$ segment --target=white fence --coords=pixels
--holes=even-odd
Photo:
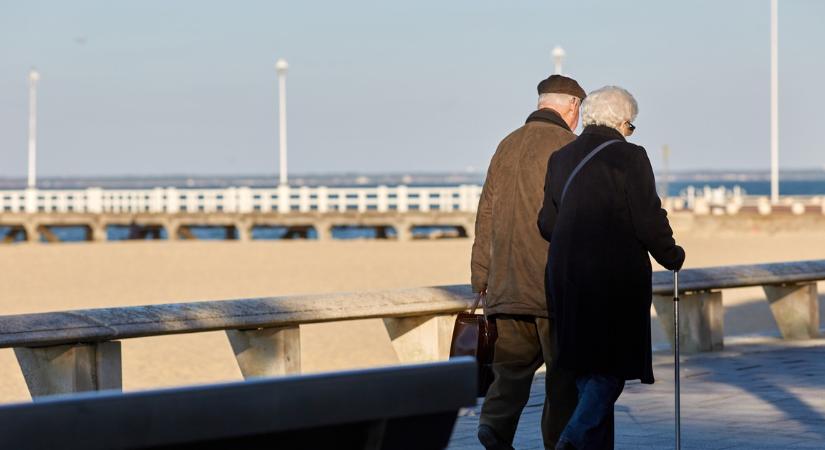
[[[392,186],[338,188],[328,187],[297,187],[251,188],[245,187],[217,189],[162,188],[125,190],[93,188],[73,190],[0,190],[0,213],[26,213],[43,212],[66,213],[74,212],[89,213],[181,213],[320,212],[400,212],[417,211],[476,212],[482,186],[474,185],[424,187]],[[758,210],[759,214],[770,214],[777,205],[771,205],[767,196],[748,196],[742,189],[706,188],[688,187],[680,196],[667,199],[664,206],[670,210],[687,210],[699,214],[736,214],[744,207]],[[825,213],[825,196],[782,197],[779,206],[788,207],[795,215],[815,210]]]
[[[825,196],[808,195],[792,196],[781,196],[779,204],[772,204],[768,196],[759,196],[747,195],[741,187],[736,186],[732,189],[706,186],[699,188],[689,186],[677,197],[672,197],[666,201],[666,208],[673,210],[687,210],[699,215],[713,214],[718,215],[731,215],[739,213],[743,208],[755,209],[759,214],[765,215],[770,214],[778,207],[789,209],[791,213],[799,215],[808,212],[816,212],[820,211],[825,215]]]
[[[93,188],[77,190],[0,190],[0,213],[43,212],[68,213],[72,212],[93,213],[199,213],[226,212],[231,213],[268,212],[288,213],[293,212],[367,212],[416,211],[475,212],[482,188],[476,185],[466,185],[446,187],[413,187],[401,185],[391,187],[387,186],[348,188],[316,187],[235,188],[211,189],[160,188],[136,190],[124,190]]]

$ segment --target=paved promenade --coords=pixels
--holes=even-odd
[[[726,351],[682,357],[682,445],[684,449],[825,449],[825,339],[792,342],[763,338],[726,338]],[[654,355],[654,366],[657,382],[652,386],[635,383],[628,384],[616,407],[616,449],[673,449],[673,377],[672,354],[657,351]],[[543,449],[539,427],[544,386],[543,373],[536,377],[531,398],[523,415],[515,444],[516,449]],[[481,448],[475,437],[479,407],[459,418],[449,449],[456,450]]]

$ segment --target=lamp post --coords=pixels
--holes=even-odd
[[[669,167],[670,149],[668,145],[664,145],[663,148],[664,177],[664,184],[663,191],[664,189],[663,197],[667,200],[669,197],[669,192],[670,172]]]
[[[29,111],[28,134],[28,170],[27,187],[33,190],[36,186],[36,145],[37,135],[36,131],[37,127],[37,103],[36,99],[37,95],[37,83],[40,78],[40,74],[33,68],[29,73]]]
[[[777,18],[778,12],[778,0],[771,0],[771,83],[770,87],[771,97],[770,127],[771,139],[771,202],[775,204],[779,202],[779,140],[778,135],[779,131],[778,118],[778,22]]]
[[[288,62],[282,58],[279,58],[275,65],[278,77],[279,93],[279,141],[280,161],[279,184],[283,186],[288,185],[287,164],[287,139],[286,116],[286,76],[288,69]]]
[[[563,59],[566,55],[566,53],[562,47],[557,45],[553,48],[552,53],[552,58],[553,56],[555,66],[554,71],[555,74],[562,74],[562,63]]]

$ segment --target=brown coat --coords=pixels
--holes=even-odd
[[[542,109],[531,114],[525,125],[508,135],[499,145],[491,161],[479,203],[475,227],[475,239],[472,250],[471,267],[472,286],[475,293],[487,289],[487,313],[548,317],[546,303],[544,274],[548,252],[548,244],[542,237],[536,225],[539,211],[542,206],[547,165],[551,154],[576,138],[559,114],[549,109]]]

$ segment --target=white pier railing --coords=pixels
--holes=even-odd
[[[227,212],[247,213],[254,212],[364,212],[419,211],[476,212],[482,186],[469,185],[438,187],[389,186],[341,188],[333,187],[294,187],[284,186],[269,188],[234,187],[223,189],[162,188],[125,190],[93,188],[74,190],[43,190],[33,189],[0,191],[0,213],[29,213],[44,212],[67,213],[73,212],[90,213],[157,213],[200,212],[204,213]]]
[[[95,188],[68,190],[0,190],[0,213],[171,213],[237,213],[270,212],[284,213],[297,212],[406,212],[410,211],[475,212],[482,189],[480,185],[438,186],[429,187],[400,185],[368,187],[293,187],[285,186],[265,188],[234,187],[218,189],[166,188],[140,189],[107,189]],[[792,214],[819,213],[825,214],[825,196],[783,196],[778,204],[771,204],[768,197],[748,195],[738,187],[731,189],[706,187],[699,189],[690,186],[678,196],[666,199],[664,205],[668,210],[689,211],[699,215],[734,215],[744,211],[756,212],[763,215],[786,210]]]
[[[763,215],[768,215],[777,211],[787,211],[795,215],[800,215],[808,213],[820,213],[825,214],[825,196],[815,195],[782,196],[777,204],[772,203],[767,195],[760,196],[747,194],[741,187],[735,186],[731,189],[720,187],[713,188],[709,186],[698,188],[689,185],[679,196],[670,198],[665,201],[666,208],[672,210],[685,210],[690,211],[697,215],[734,215],[747,210]]]

